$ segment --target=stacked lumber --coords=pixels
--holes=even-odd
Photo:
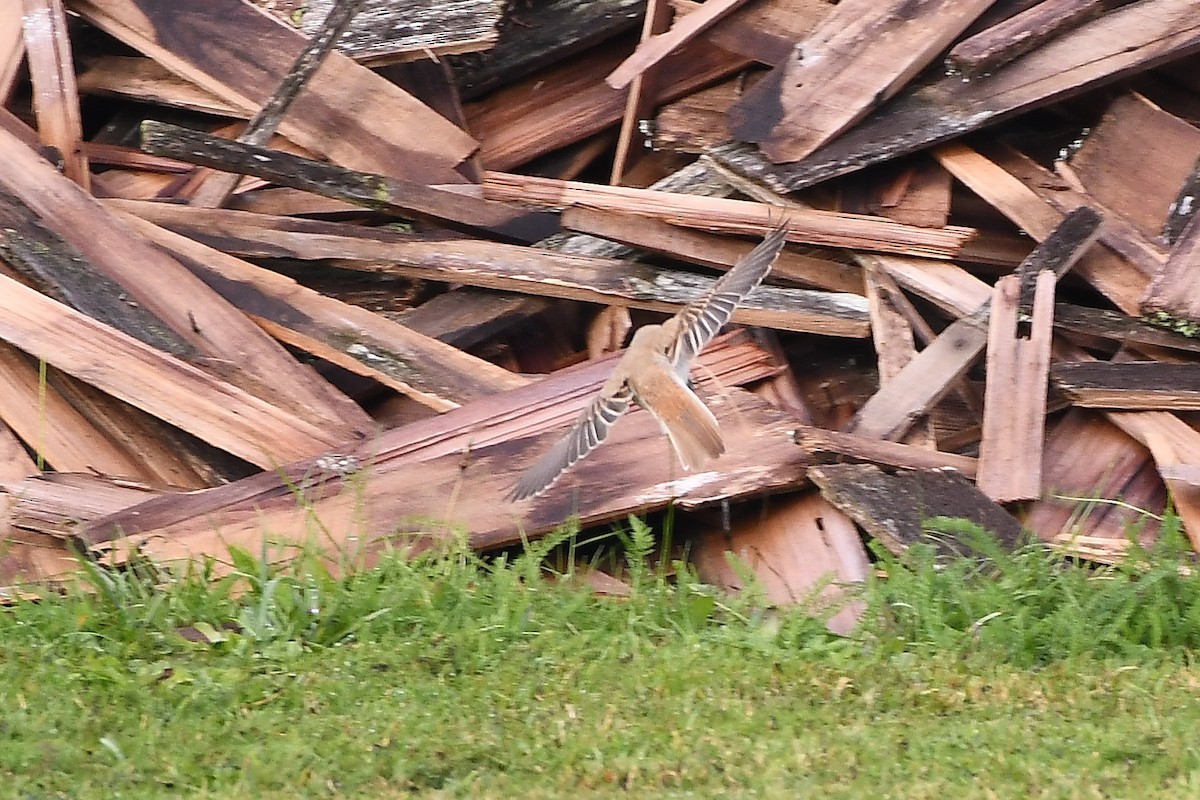
[[[931,517],[968,518],[1015,547],[1032,535],[1081,557],[1113,562],[1136,540],[1154,542],[1169,503],[1200,550],[1200,299],[1200,226],[1194,214],[1200,178],[1200,0],[897,2],[890,0],[556,0],[405,3],[359,0],[290,3],[214,0],[198,6],[155,0],[23,0],[0,9],[0,446],[4,495],[0,587],[64,580],[84,557],[117,568],[132,558],[222,563],[231,544],[281,560],[315,546],[340,564],[394,547],[422,549],[462,537],[482,552],[518,545],[572,522],[586,528],[669,508],[703,578],[736,589],[746,572],[729,567],[728,551],[743,559],[775,602],[829,599],[870,572],[864,535],[897,552],[927,538]],[[512,486],[570,426],[605,382],[632,327],[663,320],[705,294],[764,234],[783,224],[788,242],[765,284],[753,290],[693,366],[692,382],[723,430],[725,453],[696,472],[682,470],[652,414],[638,408],[615,424],[610,438],[537,498],[511,503]],[[849,604],[828,621],[847,631],[862,609]],[[932,541],[949,553],[963,550],[943,525]]]

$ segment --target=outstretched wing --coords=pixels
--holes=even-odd
[[[572,429],[547,452],[537,463],[524,473],[510,494],[510,500],[518,501],[535,496],[548,488],[573,464],[583,458],[605,440],[613,424],[628,408],[632,399],[632,392],[627,384],[622,384],[615,393],[600,392],[580,416]]]
[[[675,318],[678,334],[668,351],[667,356],[673,365],[688,364],[729,320],[734,310],[750,291],[760,284],[769,272],[782,249],[788,229],[786,223],[771,231],[761,243],[731,269],[703,296],[680,311]]]

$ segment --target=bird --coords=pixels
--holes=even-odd
[[[728,321],[740,302],[764,280],[782,250],[788,229],[786,223],[773,229],[765,239],[714,284],[710,290],[663,323],[639,327],[610,376],[578,418],[570,431],[522,475],[508,496],[514,503],[542,494],[573,465],[604,442],[613,426],[634,401],[655,416],[685,471],[696,470],[725,451],[716,417],[689,386],[688,376],[693,359]]]

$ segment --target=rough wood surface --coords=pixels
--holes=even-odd
[[[148,121],[142,125],[141,148],[147,152],[242,174],[252,175],[284,185],[347,201],[357,205],[409,215],[415,214],[459,223],[523,241],[537,241],[553,233],[558,227],[550,216],[439,189],[388,175],[357,172],[280,151],[238,142],[167,124]]]
[[[85,189],[90,189],[91,181],[88,162],[82,147],[83,135],[73,61],[62,0],[24,0],[24,41],[34,93],[34,105],[40,137],[43,143],[56,149],[62,160],[64,174]]]
[[[424,0],[397,6],[390,0],[367,0],[338,44],[339,51],[361,63],[377,65],[403,60],[426,58],[489,49],[498,37],[497,27],[504,4],[498,0]],[[307,35],[312,36],[318,32],[336,4],[336,0],[309,0],[299,28]]]
[[[961,474],[953,470],[900,471],[890,476],[872,464],[811,466],[808,471],[810,479],[820,487],[822,495],[897,555],[916,543],[932,544],[942,554],[947,556],[968,555],[974,552],[969,543],[959,541],[953,533],[942,528],[931,528],[929,522],[935,517],[966,520],[980,526],[998,538],[1003,547],[1013,549],[1023,543],[1024,536],[1020,524],[1001,507],[989,499]]]
[[[1117,80],[1129,74],[1200,50],[1200,16],[1196,0],[1148,0],[1122,7],[1066,33],[1033,52],[1004,66],[986,80],[964,82],[959,75],[937,78],[927,85],[909,88],[834,141],[794,165],[776,166],[745,145],[732,145],[713,153],[733,169],[782,191],[791,191],[962,135],[1081,90]]]
[[[681,47],[694,39],[711,26],[746,2],[746,0],[712,0],[703,4],[695,11],[675,20],[668,30],[644,32],[642,41],[631,55],[606,76],[605,83],[615,89],[622,89]]]
[[[865,548],[854,522],[814,492],[769,500],[758,514],[751,511],[739,516],[726,531],[709,525],[692,539],[692,558],[700,579],[729,590],[745,589],[743,576],[729,564],[730,554],[752,570],[770,602],[782,606],[801,604],[824,617],[829,630],[844,635],[851,631],[865,610],[862,600],[847,601],[846,586],[866,582],[871,569]]]
[[[712,230],[760,235],[786,221],[789,241],[938,258],[951,258],[958,254],[974,233],[972,229],[954,226],[932,230],[896,223],[885,218],[797,208],[784,209],[750,201],[680,195],[648,189],[605,186],[573,181],[564,181],[505,173],[489,172],[483,186],[484,196],[492,199],[532,203],[548,207],[561,207],[578,205],[650,216],[679,225]]]
[[[827,456],[848,458],[858,461],[866,461],[881,465],[911,469],[935,469],[948,468],[957,470],[969,478],[975,478],[979,463],[975,458],[933,450],[923,447],[880,440],[852,434],[808,426],[802,426],[795,431],[795,442],[817,462],[826,463]]]
[[[1107,4],[1104,0],[1043,0],[1035,5],[961,41],[951,49],[946,58],[947,69],[970,78],[986,77],[988,73],[1043,44],[1054,37],[1102,15]]]
[[[977,483],[980,490],[995,501],[1004,503],[1039,498],[1042,492],[1042,460],[1047,404],[1047,382],[1050,365],[1056,275],[1052,270],[1043,270],[1038,274],[1030,313],[1023,310],[1021,276],[1014,275],[1003,278],[997,283],[993,298],[987,346],[987,380]]]
[[[176,73],[248,112],[255,112],[274,91],[305,44],[305,36],[241,0],[208,0],[202,9],[183,6],[167,0],[69,0],[69,7],[93,24]],[[402,90],[344,56],[335,53],[321,66],[280,130],[291,140],[348,168],[389,174],[410,179],[450,182],[462,179],[453,169],[477,147],[471,137]],[[253,40],[253,49],[243,46]]]
[[[1177,364],[1154,362],[1088,362],[1058,364],[1051,370],[1054,383],[1074,405],[1091,408],[1150,409],[1181,411],[1200,410],[1200,364],[1186,363]]]
[[[742,141],[758,143],[763,152],[775,163],[800,161],[889,99],[943,51],[994,0],[928,0],[916,4],[903,0],[843,0],[821,21],[809,36],[798,43],[794,54],[746,93],[730,111],[733,134]]]

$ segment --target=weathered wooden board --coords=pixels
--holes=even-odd
[[[902,0],[842,0],[796,48],[794,54],[750,89],[730,111],[733,133],[742,141],[758,143],[763,152],[775,163],[799,161],[825,144],[893,96],[933,60],[989,6],[994,0],[927,0],[918,4]]]
[[[130,298],[147,309],[206,358],[204,366],[219,371],[223,377],[274,406],[329,429],[343,439],[366,434],[368,422],[363,411],[295,359],[167,254],[145,241],[76,184],[65,178],[17,137],[0,126],[0,148],[6,167],[0,171],[0,187],[17,198],[40,218],[40,223],[74,247],[97,270],[122,286]]]
[[[1091,408],[1104,408],[1183,411],[1200,410],[1200,363],[1126,362],[1087,362],[1058,364],[1052,370],[1052,381],[1074,405]]]
[[[69,7],[85,19],[174,72],[250,113],[256,111],[276,88],[306,43],[304,35],[242,0],[208,0],[199,8],[166,0],[69,0]],[[334,54],[322,65],[280,130],[286,137],[344,167],[429,182],[452,182],[463,180],[454,168],[476,149],[477,143],[466,133],[394,85],[343,55]]]
[[[979,463],[975,458],[933,450],[923,447],[886,441],[847,433],[801,425],[796,431],[794,437],[797,444],[817,462],[826,463],[829,457],[843,457],[857,461],[864,461],[886,466],[922,470],[948,468],[956,470],[969,478],[975,478]]]
[[[358,172],[273,149],[238,142],[169,124],[147,121],[142,126],[141,146],[144,151],[226,171],[255,176],[280,184],[351,202],[363,206],[410,216],[414,214],[458,223],[522,241],[537,241],[556,232],[557,224],[553,216],[443,190],[412,181],[381,174]]]
[[[56,148],[62,160],[64,174],[86,190],[90,189],[89,165],[82,148],[83,132],[66,16],[61,0],[24,0],[24,39],[33,89],[33,102],[40,138],[44,144]]]
[[[905,225],[884,218],[794,207],[782,208],[759,202],[713,197],[700,197],[646,189],[607,186],[575,181],[565,181],[506,173],[489,172],[482,187],[484,196],[491,199],[530,203],[555,208],[577,205],[654,217],[674,224],[711,230],[761,235],[786,221],[788,225],[788,240],[835,247],[843,247],[935,258],[954,258],[975,234],[975,229],[956,226],[934,229]]]
[[[345,441],[336,431],[316,427],[229,384],[222,383],[197,368],[173,358],[50,299],[9,278],[0,276],[0,338],[46,362],[248,461],[267,469],[318,452]]]
[[[830,631],[844,635],[849,634],[865,610],[865,602],[847,597],[847,587],[866,582],[872,568],[855,523],[814,492],[764,500],[762,507],[739,514],[728,531],[706,526],[689,538],[692,561],[701,580],[734,591],[744,588],[742,575],[730,565],[731,556],[753,571],[770,602],[782,606],[800,605],[825,618]]]
[[[930,530],[927,521],[937,517],[967,520],[991,532],[1005,548],[1012,549],[1023,543],[1024,536],[1019,522],[981,492],[961,474],[953,470],[902,471],[890,476],[872,464],[815,466],[808,469],[810,479],[820,487],[822,495],[856,522],[891,551],[898,554],[917,543],[932,543],[940,553],[950,556],[970,555],[973,551],[969,544],[958,541],[954,534],[943,529]]]
[[[935,78],[928,84],[907,89],[847,132],[794,165],[771,165],[761,154],[744,144],[721,148],[712,153],[730,167],[781,192],[791,191],[962,135],[1030,109],[1200,50],[1200,5],[1194,0],[1146,0],[1126,5],[1062,35],[1038,49],[1002,67],[985,80],[965,81],[958,75]]]
[[[1012,60],[1043,45],[1052,38],[1102,15],[1109,4],[1103,0],[1040,0],[1030,7],[959,42],[947,53],[946,63],[947,69],[971,79],[983,77]]]
[[[977,483],[982,492],[997,502],[1035,499],[1042,494],[1043,450],[1047,404],[1047,381],[1050,365],[1055,282],[1057,277],[1050,269],[1038,274],[1031,314],[1022,307],[1021,277],[1008,275],[997,283],[993,298],[987,346],[987,380]],[[1021,329],[1028,326],[1028,336]]]

